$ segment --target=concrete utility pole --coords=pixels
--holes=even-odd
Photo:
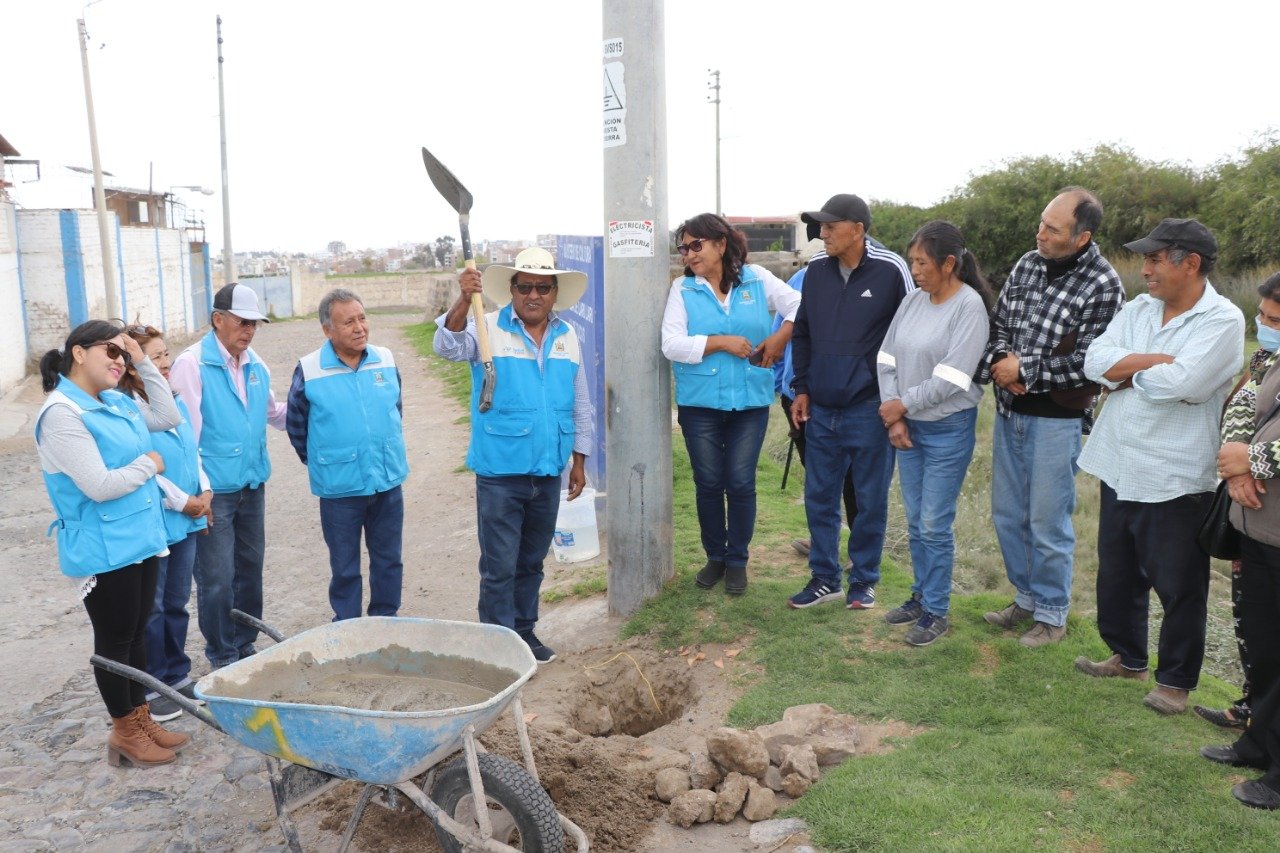
[[[721,142],[720,119],[720,71],[708,69],[708,73],[713,77],[713,82],[708,84],[708,88],[714,90],[714,95],[708,95],[708,101],[715,105],[715,211],[717,215],[724,216],[721,201],[721,159],[720,154]]]
[[[631,615],[674,574],[673,540],[671,370],[660,349],[660,328],[669,284],[670,252],[668,244],[663,0],[603,0],[604,82],[605,339],[607,456],[608,604],[610,614]]]
[[[94,181],[94,195],[99,231],[103,271],[107,318],[122,319],[118,289],[105,201],[105,191],[97,137],[95,114],[93,103],[87,47],[88,35],[84,20],[77,19],[78,39],[80,46]]]
[[[223,220],[223,230],[224,284],[238,281],[232,244],[227,153],[225,106],[223,71],[224,60],[222,54],[221,17],[217,15],[217,43],[221,163]]]

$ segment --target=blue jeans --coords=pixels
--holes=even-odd
[[[193,569],[196,556],[197,540],[203,533],[197,530],[179,542],[169,545],[169,555],[158,559],[157,583],[153,608],[145,630],[147,673],[170,686],[179,688],[189,680],[191,662],[185,651],[189,620],[187,605],[191,594]]]
[[[551,544],[559,507],[560,477],[524,476],[487,477],[476,475],[477,524],[480,552],[480,590],[478,607],[479,622],[509,627],[524,636],[531,634],[538,619],[539,592],[543,576],[543,563]]]
[[[253,654],[258,631],[232,621],[230,611],[235,608],[260,619],[263,611],[262,577],[265,546],[265,484],[255,489],[247,487],[230,493],[214,493],[212,504],[214,523],[208,534],[199,537],[195,566],[198,624],[206,641],[205,654],[213,668],[221,667]]]
[[[402,488],[398,486],[387,491],[367,496],[320,499],[320,516],[324,539],[329,549],[331,576],[329,598],[335,621],[362,616],[361,533],[369,552],[369,576],[370,600],[367,613],[371,616],[396,616],[401,602],[403,567],[401,552],[404,511]]]
[[[756,514],[756,469],[768,422],[768,406],[732,411],[692,406],[678,406],[678,418],[690,460],[695,486],[696,506],[703,548],[709,560],[719,560],[728,566],[743,567],[747,565]]]
[[[1075,539],[1071,516],[1075,505],[1076,462],[1081,448],[1082,421],[1078,419],[1054,419],[1013,413],[1008,417],[997,416],[994,431],[992,490],[992,514],[1009,581],[1015,587],[1017,606],[1034,613],[1035,620],[1054,626],[1064,627],[1070,607]]]
[[[912,593],[918,595],[925,611],[936,616],[948,615],[954,560],[953,524],[957,509],[957,501],[975,447],[977,408],[969,408],[936,421],[906,420],[912,447],[896,453],[901,491],[906,514],[914,579]]]
[[[880,580],[880,566],[887,519],[887,504],[894,463],[894,451],[878,413],[879,401],[874,400],[842,408],[831,408],[810,404],[810,420],[806,424],[805,506],[811,538],[809,566],[814,578],[835,586],[840,586],[839,544],[843,483],[846,472],[851,472],[858,511],[848,540],[849,582],[875,585]]]

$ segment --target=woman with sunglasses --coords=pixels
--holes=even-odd
[[[204,532],[212,521],[212,492],[200,460],[187,406],[175,390],[174,397],[182,422],[176,427],[151,434],[152,448],[163,457],[165,472],[156,478],[163,495],[164,517],[169,553],[158,560],[155,601],[145,632],[147,672],[199,705],[190,676],[191,661],[185,651],[189,620],[187,606],[191,593],[197,534]],[[171,360],[163,334],[152,326],[135,325],[127,327],[126,335],[138,344],[143,354],[167,381]],[[149,404],[149,395],[137,367],[130,366],[122,377],[119,388],[141,404]],[[182,707],[166,697],[148,694],[147,699],[152,718],[160,723],[180,716]]]
[[[150,433],[177,427],[182,421],[165,379],[130,337],[112,322],[96,320],[81,324],[70,333],[62,350],[48,350],[39,362],[43,388],[49,396],[36,419],[35,436],[46,486],[55,512],[59,561],[62,572],[72,580],[93,624],[95,653],[141,670],[146,670],[145,629],[155,595],[158,556],[166,551],[166,535],[156,475],[165,470],[163,457],[153,449]],[[95,668],[96,683],[113,722],[108,739],[108,762],[117,767],[122,758],[139,767],[170,763],[189,736],[164,730],[150,716],[143,687],[126,678]],[[150,402],[145,406],[115,389],[131,363],[136,365]]]
[[[774,394],[772,365],[783,357],[801,295],[763,267],[747,263],[746,237],[718,215],[707,213],[688,219],[676,230],[677,250],[686,263],[683,276],[672,281],[662,325],[662,352],[674,365],[678,417],[692,466],[701,538],[707,561],[694,580],[699,588],[710,589],[723,579],[726,593],[739,596],[746,591],[748,559],[756,512],[755,474]],[[772,335],[773,311],[785,320]]]

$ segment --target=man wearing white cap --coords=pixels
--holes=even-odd
[[[586,291],[585,273],[556,269],[551,253],[534,247],[520,252],[513,266],[491,265],[482,274],[470,268],[460,274],[460,297],[437,321],[434,351],[448,360],[472,362],[471,441],[466,463],[475,473],[480,562],[479,621],[502,625],[519,632],[540,664],[555,660],[555,653],[535,636],[543,562],[551,544],[559,503],[560,477],[571,457],[567,497],[576,499],[586,484],[584,462],[593,442],[593,411],[587,388],[578,338],[573,328],[555,313],[576,303]],[[483,375],[475,321],[467,315],[477,292],[503,308],[484,317],[497,377],[491,409],[479,411]]]
[[[212,517],[208,534],[198,538],[195,568],[198,622],[206,643],[205,654],[214,669],[254,654],[257,631],[233,622],[229,612],[235,608],[260,619],[262,612],[262,577],[265,546],[265,483],[271,472],[265,429],[268,424],[284,431],[287,406],[272,393],[267,366],[250,347],[259,324],[270,321],[260,312],[256,293],[250,287],[232,282],[218,291],[213,299],[212,331],[173,360],[169,383],[185,398],[202,462],[213,490]]]

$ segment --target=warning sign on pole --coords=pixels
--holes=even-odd
[[[624,76],[624,66],[622,62],[609,62],[604,64],[603,135],[603,145],[606,148],[626,145],[626,94]]]

